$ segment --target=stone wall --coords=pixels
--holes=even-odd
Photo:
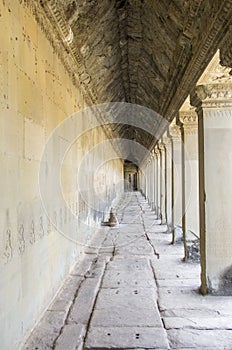
[[[19,349],[22,343],[56,293],[73,264],[84,255],[85,246],[97,229],[95,224],[101,221],[103,215],[99,210],[109,211],[112,200],[116,200],[122,189],[123,166],[112,147],[108,144],[107,151],[94,147],[107,138],[102,128],[95,128],[85,133],[74,143],[65,157],[60,174],[53,174],[61,177],[62,192],[68,205],[62,207],[55,197],[51,200],[49,209],[44,210],[40,190],[38,178],[41,156],[47,141],[56,127],[70,116],[86,106],[81,89],[74,85],[60,58],[37,23],[30,9],[24,4],[14,1],[1,1],[0,6],[1,39],[0,58],[0,133],[0,160],[1,176],[0,187],[1,199],[0,222],[1,235],[0,244],[0,308],[1,312],[0,331],[0,349]],[[88,198],[94,183],[96,193],[94,207],[89,206],[87,201],[78,192],[78,177],[76,173],[82,163],[82,174]],[[76,223],[68,237],[56,231],[57,223],[61,227],[68,224],[71,216],[70,207],[74,214],[81,214],[81,222]],[[83,156],[91,151],[90,159],[83,163]],[[93,164],[97,165],[97,172],[93,172]],[[59,152],[57,144],[53,156]],[[47,182],[48,190],[53,185]]]

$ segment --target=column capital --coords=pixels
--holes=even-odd
[[[185,133],[192,134],[196,133],[198,129],[198,117],[196,111],[192,110],[187,110],[189,111],[180,111],[179,114],[179,119],[182,124],[183,129]]]
[[[191,105],[196,107],[197,109],[202,108],[232,108],[232,84],[230,83],[225,83],[221,84],[214,84],[200,85],[196,86],[195,91],[190,95],[190,99]]]
[[[159,141],[158,143],[158,147],[161,152],[165,150],[165,147],[163,143],[161,142],[163,141]]]
[[[171,135],[170,137],[167,132],[162,136],[162,143],[163,143],[165,147],[171,145],[172,141]]]
[[[172,123],[171,125],[170,123],[169,130],[169,134],[174,142],[176,141],[180,141],[181,139],[181,131],[180,126],[174,123]]]
[[[154,148],[154,152],[157,157],[160,153],[160,151],[157,143]]]

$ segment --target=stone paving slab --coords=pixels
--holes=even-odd
[[[59,293],[58,297],[57,297],[58,299],[73,300],[74,297],[76,292],[80,285],[83,279],[83,277],[79,276],[74,276],[70,275],[65,281],[63,286]]]
[[[159,313],[158,309],[154,307],[148,308],[143,307],[140,303],[140,307],[137,306],[133,308],[129,307],[121,306],[123,307],[113,305],[110,309],[95,309],[93,315],[91,323],[90,328],[101,326],[99,327],[137,327],[135,326],[144,327],[157,327],[162,328],[162,322]]]
[[[130,270],[128,271],[134,270],[132,271],[141,270],[149,270],[150,268],[150,261],[148,258],[140,257],[129,257],[126,255],[116,255],[112,261],[110,263],[107,268],[107,270],[114,270],[112,269],[119,270],[125,270],[123,271]]]
[[[84,349],[92,350],[119,349],[129,349],[131,348],[136,349],[140,348],[147,349],[151,348],[160,349],[168,349],[168,345],[165,333],[163,329],[159,328],[145,327],[123,327],[93,327],[89,332],[85,345]]]
[[[142,245],[142,244],[138,246],[135,241],[134,245],[130,244],[129,246],[129,244],[123,247],[116,248],[116,254],[125,254],[132,255],[149,256],[153,256],[154,254],[154,252],[151,246],[147,244]]]
[[[178,330],[170,330],[167,332],[170,345],[172,349],[177,349],[179,350],[185,348],[191,348],[196,349],[203,348],[207,347],[212,350],[232,350],[232,330],[205,330],[183,329]]]
[[[77,297],[74,303],[68,319],[68,323],[72,323],[87,324],[89,320],[95,300],[100,286],[101,276],[97,277],[99,278],[89,278],[84,281],[80,288],[78,292]]]
[[[26,343],[23,347],[23,350],[48,350],[53,348],[53,345],[55,341],[59,334],[59,331],[56,331],[51,327],[48,328],[39,324],[33,332],[31,338],[30,336]]]
[[[151,308],[156,306],[157,294],[155,289],[148,288],[144,288],[138,287],[140,288],[134,288],[106,289],[102,288],[98,296],[97,302],[94,309],[110,309],[117,306],[122,307],[126,307],[135,308],[138,304],[146,308]]]
[[[199,317],[191,317],[191,314],[189,314],[188,317],[182,318],[184,317],[170,317],[164,318],[164,322],[166,330],[171,329],[183,329],[187,328],[192,329],[201,329],[205,330],[222,329],[232,330],[232,317]]]
[[[129,275],[127,271],[121,270],[117,270],[111,269],[113,270],[107,270],[104,276],[104,278],[102,284],[102,288],[122,288],[135,287],[152,288],[156,288],[156,285],[154,279],[152,275],[152,272],[148,271],[130,271]]]
[[[97,260],[97,255],[89,255],[88,258],[83,259],[81,262],[76,264],[73,268],[70,273],[70,275],[77,276],[85,276],[86,272],[90,269],[92,264],[94,260]]]
[[[203,309],[204,308],[199,308],[199,305],[195,306],[197,307],[189,308],[184,308],[184,305],[182,305],[182,308],[169,309],[161,310],[160,312],[163,319],[166,317],[171,317],[169,318],[175,317],[186,318],[191,317],[189,318],[196,317],[217,317],[221,316],[217,310],[207,308],[207,307]]]
[[[130,193],[121,204],[127,206],[126,210],[121,206],[120,213],[123,222],[115,228],[108,228],[97,234],[95,242],[101,242],[101,248],[95,250],[90,247],[86,260],[75,267],[55,301],[50,307],[28,341],[24,350],[40,350],[127,349],[193,350],[232,350],[232,297],[201,296],[198,291],[200,283],[200,270],[198,264],[183,263],[182,259],[184,252],[182,243],[171,245],[171,234],[162,232],[165,228],[154,218],[154,214],[139,193]],[[141,221],[129,224],[129,216]],[[159,255],[159,260],[155,255],[152,246]],[[147,235],[143,233],[145,228]]]
[[[63,331],[60,335],[56,341],[55,345],[54,350],[75,350],[79,347],[82,347],[86,330],[86,326],[79,324],[80,325],[74,324],[69,324],[64,327]]]

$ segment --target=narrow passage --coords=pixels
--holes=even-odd
[[[126,192],[117,210],[119,225],[113,228],[102,228],[95,237],[92,248],[87,248],[85,259],[75,267],[65,283],[61,291],[25,344],[24,350],[38,350],[53,349],[57,350],[106,349],[157,349],[161,350],[172,349],[232,349],[232,301],[225,297],[201,297],[198,292],[200,271],[199,264],[186,264],[181,261],[183,250],[182,243],[175,246],[170,245],[171,237],[166,231],[167,227],[154,219],[154,215],[146,201],[139,192]],[[212,337],[216,331],[218,338]]]

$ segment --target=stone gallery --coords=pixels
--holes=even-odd
[[[232,350],[232,0],[0,0],[0,101],[1,105],[0,128],[1,201],[0,222],[0,350],[160,349]]]

